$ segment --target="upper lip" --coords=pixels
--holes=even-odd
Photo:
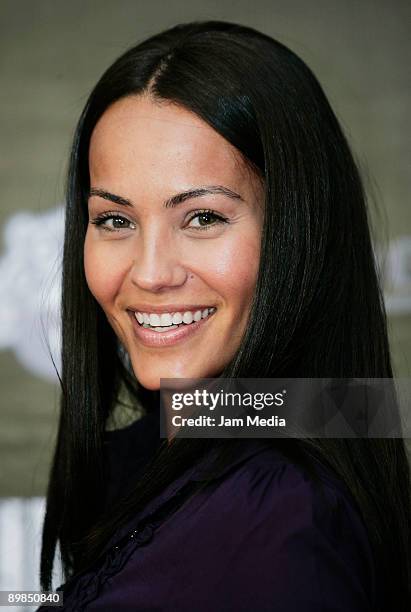
[[[143,313],[168,313],[181,312],[203,310],[207,308],[215,307],[213,305],[207,304],[196,305],[168,304],[158,306],[143,304],[138,305],[133,305],[128,307],[128,310]]]

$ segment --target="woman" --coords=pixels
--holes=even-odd
[[[130,49],[105,72],[88,99],[75,135],[69,170],[63,270],[63,354],[61,419],[48,493],[41,563],[41,588],[50,589],[54,551],[59,543],[67,582],[64,586],[65,610],[336,610],[347,611],[408,610],[410,602],[410,475],[403,439],[160,440],[158,426],[160,378],[392,377],[385,316],[372,253],[363,187],[346,140],[318,82],[304,63],[284,45],[250,28],[224,22],[201,22],[176,26]],[[127,389],[134,404],[143,406],[144,417],[124,429],[104,431],[122,390]]]

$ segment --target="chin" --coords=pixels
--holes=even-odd
[[[143,377],[137,377],[138,380],[141,386],[147,390],[153,391],[157,391],[160,390],[160,379],[147,379]]]
[[[147,376],[136,377],[140,384],[146,389],[151,391],[155,391],[160,390],[161,383],[161,379],[182,379],[201,378],[201,376],[197,376],[190,374],[182,375],[178,375],[171,373],[165,373],[158,377],[145,377]]]
[[[217,372],[211,371],[194,372],[190,371],[185,373],[165,372],[160,375],[154,377],[142,376],[136,376],[137,379],[142,386],[150,391],[158,391],[160,388],[160,379],[170,378],[177,379],[214,378],[218,378],[220,375],[222,370],[221,369]]]
[[[136,378],[143,387],[148,390],[160,390],[160,385],[161,379],[192,379],[211,378],[218,377],[221,372],[221,367],[218,371],[213,369],[205,370],[204,369],[195,371],[192,369],[181,370],[177,371],[172,369],[166,369],[166,368],[161,371],[157,371],[156,375],[151,376],[147,376],[147,372],[143,373],[144,372],[139,373],[138,371],[134,370]]]
[[[156,375],[147,375],[147,370],[145,373],[141,372],[141,373],[135,371],[135,375],[140,384],[146,389],[153,391],[160,390],[161,380],[166,378],[175,379],[188,378],[192,378],[197,377],[190,372],[185,373],[178,373],[174,371],[166,370],[161,371],[157,371]]]

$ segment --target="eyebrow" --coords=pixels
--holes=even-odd
[[[208,195],[223,195],[232,199],[244,201],[241,195],[226,187],[219,185],[211,185],[187,190],[174,195],[163,202],[163,208],[173,208],[187,200]],[[91,188],[89,192],[88,199],[92,196],[97,196],[117,204],[124,206],[132,207],[133,205],[132,201],[123,197],[109,192],[103,189],[95,188]]]

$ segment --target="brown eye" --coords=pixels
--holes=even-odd
[[[91,223],[104,230],[109,231],[119,231],[122,229],[135,229],[135,224],[128,219],[118,214],[107,213],[98,216],[91,221]],[[111,228],[108,222],[111,221],[112,223]]]
[[[203,211],[198,211],[190,218],[189,223],[191,223],[194,219],[198,220],[198,224],[189,225],[195,229],[209,229],[209,228],[222,223],[226,223],[228,220],[210,210],[205,210]]]

